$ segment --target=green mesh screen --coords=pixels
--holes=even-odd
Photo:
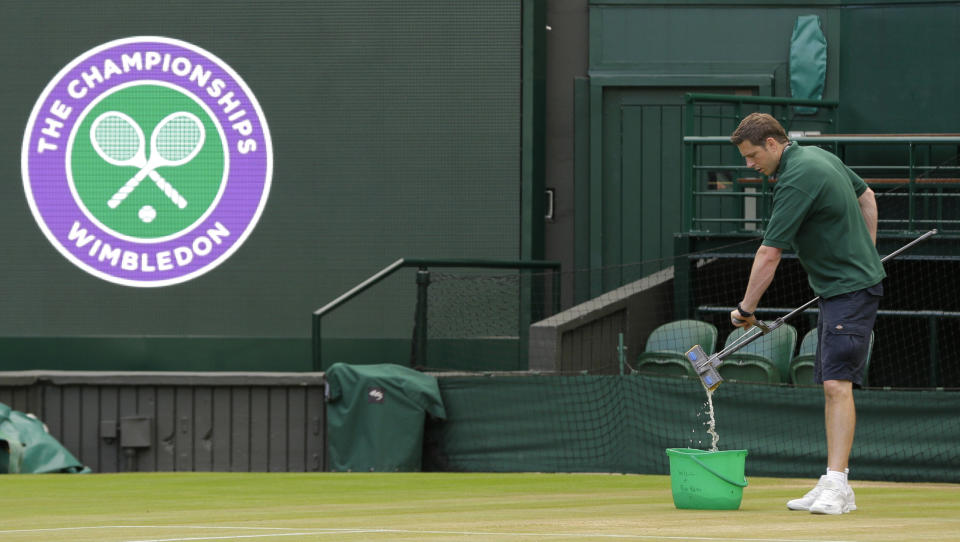
[[[429,313],[428,335],[433,338],[486,337],[490,338],[515,339],[520,335],[520,286],[521,276],[519,272],[505,273],[501,271],[494,273],[433,273],[429,293]]]
[[[679,377],[612,376],[536,376],[440,377],[439,382],[448,420],[430,422],[424,468],[461,471],[510,471],[668,473],[667,447],[710,448],[706,396],[700,382]],[[865,390],[854,392],[858,411],[857,433],[850,461],[851,476],[857,480],[960,482],[960,455],[953,437],[960,429],[960,394],[946,391],[899,391]],[[826,464],[822,390],[811,388],[793,388],[726,382],[713,394],[718,449],[747,449],[746,475],[754,476],[816,477],[823,472]]]
[[[559,273],[551,270],[468,267],[427,266],[423,271],[415,267],[400,268],[382,281],[359,293],[347,303],[323,316],[320,327],[320,367],[324,369],[336,362],[360,364],[374,362],[396,363],[428,370],[506,371],[527,369],[528,347],[526,337],[529,324],[555,313],[559,304]],[[344,340],[336,335],[352,325],[354,337],[367,337],[361,341]],[[381,311],[385,298],[395,301],[400,309],[395,311]],[[377,334],[378,329],[394,330],[385,338]],[[351,323],[365,313],[362,326]]]

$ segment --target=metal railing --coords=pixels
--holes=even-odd
[[[880,231],[916,231],[934,227],[947,231],[960,228],[960,168],[957,164],[960,134],[880,135],[856,135],[822,134],[805,130],[791,134],[791,139],[802,144],[821,146],[837,154],[875,190],[881,208],[879,226]],[[707,104],[731,104],[734,113],[718,117],[736,122],[742,116],[746,105],[782,107],[815,105],[833,110],[838,102],[764,97],[734,96],[706,94],[688,94],[684,143],[684,193],[683,224],[686,231],[756,231],[765,227],[772,201],[773,183],[765,176],[759,176],[746,166],[726,135],[701,135],[698,123],[703,116],[695,107]],[[789,132],[790,122],[821,122],[833,129],[838,124],[830,118],[796,120],[798,116],[779,116]],[[723,133],[731,133],[733,124],[725,125]]]
[[[839,101],[799,99],[775,97],[696,93],[688,93],[685,97],[684,128],[683,225],[687,232],[701,230],[705,224],[738,225],[745,231],[749,223],[754,230],[763,223],[742,215],[707,217],[703,216],[700,198],[723,194],[725,200],[738,202],[732,207],[739,209],[749,203],[757,205],[756,212],[762,217],[768,210],[767,195],[770,190],[765,176],[759,184],[760,193],[749,192],[736,185],[740,171],[753,171],[746,168],[727,136],[716,134],[730,134],[747,114],[762,109],[772,115],[789,131],[798,130],[837,131],[836,111]],[[719,192],[699,189],[701,173],[731,178],[734,190]],[[707,146],[717,147],[715,163],[703,164],[703,150]],[[817,114],[796,114],[796,107],[817,107]],[[729,157],[725,160],[720,159],[725,155]],[[724,184],[721,180],[715,187]]]
[[[401,269],[414,267],[418,268],[417,281],[417,303],[413,341],[413,361],[425,361],[426,347],[426,321],[427,317],[426,290],[429,283],[429,267],[533,270],[537,269],[555,271],[551,287],[552,311],[558,311],[560,304],[560,277],[561,263],[556,261],[491,260],[473,259],[433,259],[401,258],[382,269],[324,306],[313,312],[312,319],[312,350],[313,370],[322,371],[322,320],[324,316]],[[532,303],[534,296],[533,287],[523,281],[521,285],[520,300],[520,334],[521,350],[525,353],[529,327],[534,318]]]

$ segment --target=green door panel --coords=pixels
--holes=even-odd
[[[603,95],[602,203],[591,207],[591,212],[602,212],[603,291],[608,291],[672,265],[673,247],[673,234],[682,230],[682,186],[683,164],[684,95],[689,92],[731,93],[735,91],[755,93],[755,89],[744,88],[674,87],[607,87]],[[732,130],[734,120],[719,118],[731,112],[718,110],[702,116],[700,129],[702,133],[725,133]],[[723,189],[730,178],[705,177],[699,190]],[[705,156],[701,163],[721,163],[720,153],[736,152],[732,149],[718,147],[706,149],[717,156]],[[742,202],[713,199],[711,204],[740,207]]]

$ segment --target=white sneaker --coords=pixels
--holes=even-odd
[[[822,479],[818,486],[822,486],[820,494],[809,508],[810,512],[814,514],[824,514],[837,515],[847,513],[856,509],[854,493],[850,486],[831,479]]]
[[[787,508],[791,510],[805,511],[809,511],[811,506],[820,495],[823,490],[824,484],[826,479],[826,475],[822,475],[819,480],[816,486],[808,492],[801,498],[791,500],[787,502]]]

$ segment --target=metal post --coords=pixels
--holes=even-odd
[[[562,285],[563,275],[560,269],[551,271],[552,281],[552,294],[553,302],[549,316],[553,316],[561,311],[562,301]]]
[[[915,155],[914,150],[914,144],[912,143],[908,143],[909,155],[909,160],[908,169],[909,173],[908,196],[908,230],[913,232],[914,228],[915,213],[914,209],[915,201],[915,178],[916,176],[914,166]]]
[[[938,382],[939,378],[939,358],[938,335],[938,319],[935,315],[928,318],[930,334],[929,332],[930,360],[930,386],[935,388],[939,386]]]
[[[534,297],[533,293],[535,292],[534,281],[529,269],[522,269],[518,271],[520,295],[518,330],[517,358],[518,362],[517,370],[525,370],[529,368],[529,361],[528,357],[529,347],[529,330],[531,325],[535,320],[535,313],[532,304]],[[523,363],[526,359],[526,365]]]
[[[618,354],[620,374],[622,377],[625,373],[625,354],[624,337],[622,332],[618,334]]]
[[[691,302],[692,271],[694,264],[688,258],[692,243],[690,237],[678,232],[674,237],[674,308],[673,319],[688,318],[690,314]]]
[[[696,201],[694,194],[695,186],[695,173],[694,168],[696,147],[691,141],[684,141],[684,148],[683,188],[684,204],[681,209],[683,226],[687,232],[693,231]],[[687,97],[686,112],[684,120],[685,126],[685,135],[690,136],[695,135],[695,104],[693,100]]]
[[[420,267],[417,273],[416,281],[417,287],[417,298],[413,338],[413,343],[411,349],[411,367],[425,367],[427,360],[427,307],[428,294],[427,290],[430,283],[430,271],[425,267]]]
[[[313,314],[312,317],[312,363],[313,371],[317,372],[322,371],[322,358],[321,315]]]

